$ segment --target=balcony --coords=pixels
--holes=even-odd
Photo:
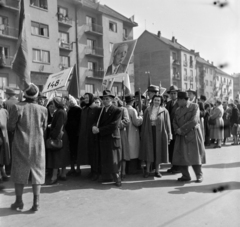
[[[175,65],[180,66],[180,62],[176,59],[175,59],[172,64]]]
[[[71,43],[60,42],[59,45],[59,47],[61,50],[72,51],[72,48]]]
[[[85,55],[90,56],[98,57],[102,58],[104,56],[103,51],[103,49],[98,47],[96,47],[86,46],[85,49]]]
[[[17,40],[18,38],[18,30],[14,28],[8,26],[4,24],[0,24],[0,37],[4,37],[4,38]]]
[[[183,61],[183,66],[187,67],[188,66],[187,61]]]
[[[72,22],[73,20],[67,16],[62,15],[64,14],[58,13],[58,22],[63,25],[70,27],[72,27]]]
[[[123,40],[125,41],[129,40],[133,40],[133,36],[128,36],[124,34],[123,35]]]
[[[3,67],[10,68],[11,68],[13,59],[15,57],[10,56],[6,56],[4,60]]]
[[[85,33],[86,33],[102,36],[103,34],[103,27],[101,25],[95,24],[85,24]]]
[[[10,9],[16,11],[20,10],[19,9],[19,1],[17,0],[6,0],[5,7],[6,9]]]
[[[104,75],[104,71],[102,70],[97,70],[93,71],[88,69],[88,70],[85,71],[86,77],[89,78],[99,79],[103,79]]]
[[[173,74],[173,79],[178,80],[180,80],[181,79],[180,74],[181,73],[177,73]]]

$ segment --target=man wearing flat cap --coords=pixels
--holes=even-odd
[[[178,92],[178,104],[179,106],[176,111],[173,123],[174,132],[176,136],[172,164],[179,166],[179,169],[182,174],[182,178],[178,178],[178,181],[190,181],[191,179],[188,169],[189,166],[192,166],[197,178],[196,182],[201,183],[203,180],[203,175],[201,166],[206,162],[204,142],[200,127],[199,108],[196,103],[191,103],[188,99],[187,92]]]
[[[119,187],[121,186],[121,179],[119,175],[120,171],[121,159],[121,144],[119,126],[122,116],[122,110],[115,106],[111,104],[115,96],[108,90],[103,90],[103,96],[100,96],[103,102],[103,108],[100,114],[97,124],[92,128],[92,132],[99,135],[99,144],[101,159],[101,174],[111,174],[115,181],[115,185]]]
[[[176,137],[174,133],[173,122],[173,118],[174,120],[176,110],[179,106],[178,107],[177,96],[179,90],[177,86],[176,85],[172,85],[167,92],[170,96],[170,98],[171,100],[167,102],[166,107],[169,113],[171,125],[171,129],[173,134],[173,140],[170,141],[169,148],[169,161],[172,163],[173,152],[174,150],[175,139]],[[178,167],[173,165],[172,166],[171,168],[166,171],[169,173],[174,173],[172,174],[179,173]]]
[[[39,91],[38,100],[38,104],[42,106],[45,106],[45,101],[47,97],[40,92]]]
[[[148,95],[150,100],[152,99],[154,95],[156,95],[159,91],[159,87],[160,86],[150,85],[147,90]]]

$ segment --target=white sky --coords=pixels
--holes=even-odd
[[[134,28],[134,39],[137,39],[145,29],[156,34],[160,30],[163,37],[170,39],[173,35],[177,39],[179,43],[189,49],[193,49],[197,52],[200,52],[200,56],[209,61],[213,61],[215,66],[227,63],[227,67],[222,70],[230,74],[240,73],[240,0],[228,0],[228,6],[221,8],[213,5],[214,0],[101,0],[100,3],[104,5],[105,4],[127,17],[135,16],[135,20],[138,24],[138,27]],[[225,2],[224,0],[220,2]]]

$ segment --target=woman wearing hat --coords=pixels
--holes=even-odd
[[[39,90],[37,86],[33,84],[30,84],[24,95],[25,101],[19,103],[13,106],[10,115],[8,126],[8,130],[14,132],[14,137],[12,145],[12,162],[11,177],[15,185],[16,202],[11,205],[11,209],[23,209],[24,203],[23,205],[22,197],[24,185],[28,183],[29,176],[31,172],[31,178],[34,197],[32,211],[37,211],[39,208],[39,198],[41,186],[45,181],[45,147],[44,136],[47,125],[47,109],[44,107],[37,104],[37,99]]]
[[[61,149],[57,150],[52,150],[48,149],[47,154],[47,167],[53,169],[52,177],[50,182],[46,183],[49,185],[57,184],[58,180],[58,169],[62,168],[61,169],[59,180],[61,180],[65,181],[66,179],[66,167],[71,164],[70,163],[70,156],[69,143],[68,136],[66,132],[65,127],[67,120],[67,114],[65,110],[64,109],[64,103],[65,105],[63,98],[58,96],[53,98],[53,103],[54,107],[56,110],[54,113],[50,130],[49,134],[50,138],[55,140],[59,138],[63,141],[63,146]]]
[[[160,177],[162,176],[159,171],[159,164],[164,163],[168,163],[168,146],[172,137],[170,119],[168,111],[163,106],[162,108],[163,102],[163,97],[159,95],[154,95],[152,99],[153,105],[147,108],[147,109],[144,113],[142,128],[141,137],[141,142],[139,159],[147,163],[146,167],[146,172],[143,173],[145,178],[149,177],[151,163],[154,163],[155,173],[155,177]]]

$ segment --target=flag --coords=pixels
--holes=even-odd
[[[79,98],[79,94],[78,83],[77,79],[76,64],[73,69],[72,75],[70,81],[69,85],[67,89],[69,94],[76,98]]]
[[[25,15],[24,4],[24,0],[21,0],[20,5],[19,21],[18,40],[17,47],[17,51],[14,57],[12,68],[13,71],[17,74],[18,78],[18,85],[21,90],[25,90],[28,86],[30,82],[30,72],[28,62],[29,62],[28,57],[27,37],[26,34]]]
[[[1,47],[0,52],[0,68],[4,68],[4,67],[6,64],[6,59],[5,54],[4,47]]]

